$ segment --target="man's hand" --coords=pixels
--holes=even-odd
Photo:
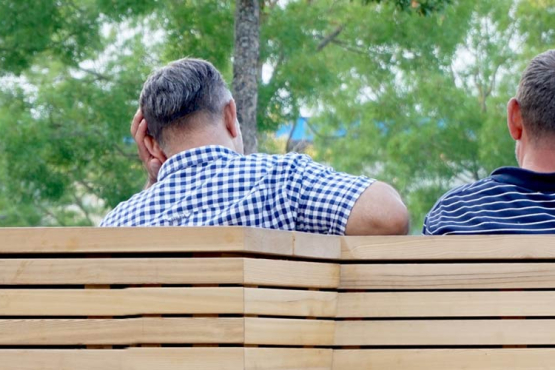
[[[138,154],[146,169],[148,174],[148,179],[144,189],[147,189],[157,182],[158,173],[162,165],[161,161],[153,156],[148,149],[145,140],[147,136],[147,124],[140,109],[136,113],[132,121],[131,128],[131,133],[138,147]]]

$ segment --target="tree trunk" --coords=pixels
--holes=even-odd
[[[237,106],[237,113],[239,122],[241,123],[246,155],[257,151],[257,123],[258,74],[259,52],[259,27],[260,15],[259,0],[236,0],[235,27],[235,37],[232,90]]]

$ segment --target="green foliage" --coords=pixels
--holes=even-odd
[[[441,194],[453,186],[480,178],[498,166],[514,164],[514,147],[505,129],[505,103],[515,91],[520,72],[532,56],[555,45],[555,33],[550,29],[555,20],[555,2],[543,0],[421,0],[293,0],[286,2],[267,0],[261,2],[261,77],[258,118],[262,136],[269,136],[279,125],[297,118],[302,110],[312,111],[310,124],[316,135],[314,146],[317,158],[345,171],[364,174],[393,183],[400,191],[412,210],[414,231],[420,230],[424,215]],[[15,0],[0,0],[0,74],[3,78],[0,95],[0,225],[68,225],[95,224],[105,212],[140,189],[145,178],[128,131],[143,81],[154,67],[185,56],[203,57],[213,62],[231,83],[233,40],[234,1],[204,0],[43,0],[32,3]],[[266,147],[277,151],[278,144],[268,139]]]
[[[422,15],[428,15],[438,11],[443,10],[445,6],[452,2],[451,0],[410,0],[362,0],[362,4],[369,4],[373,2],[380,3],[385,2],[389,2],[395,4],[398,8],[406,11],[413,10],[417,12]]]

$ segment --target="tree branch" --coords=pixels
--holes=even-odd
[[[286,144],[286,152],[290,152],[291,150],[291,145],[294,132],[297,126],[298,122],[299,121],[295,120],[289,134]]]
[[[331,42],[336,39],[339,35],[344,29],[346,25],[342,24],[336,28],[332,33],[325,37],[324,37],[320,43],[317,48],[317,52],[321,51],[323,49]]]
[[[84,68],[80,67],[81,66],[76,66],[75,68],[83,72],[96,76],[98,79],[106,81],[112,81],[112,78],[109,77],[98,72]]]

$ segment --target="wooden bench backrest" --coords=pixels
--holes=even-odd
[[[0,369],[83,370],[115,369],[120,370],[256,369],[265,370],[308,369],[312,370],[395,369],[403,370],[512,369],[526,370],[555,368],[555,236],[384,237],[335,237],[245,228],[124,228],[118,229],[62,228],[58,229],[0,229]]]

